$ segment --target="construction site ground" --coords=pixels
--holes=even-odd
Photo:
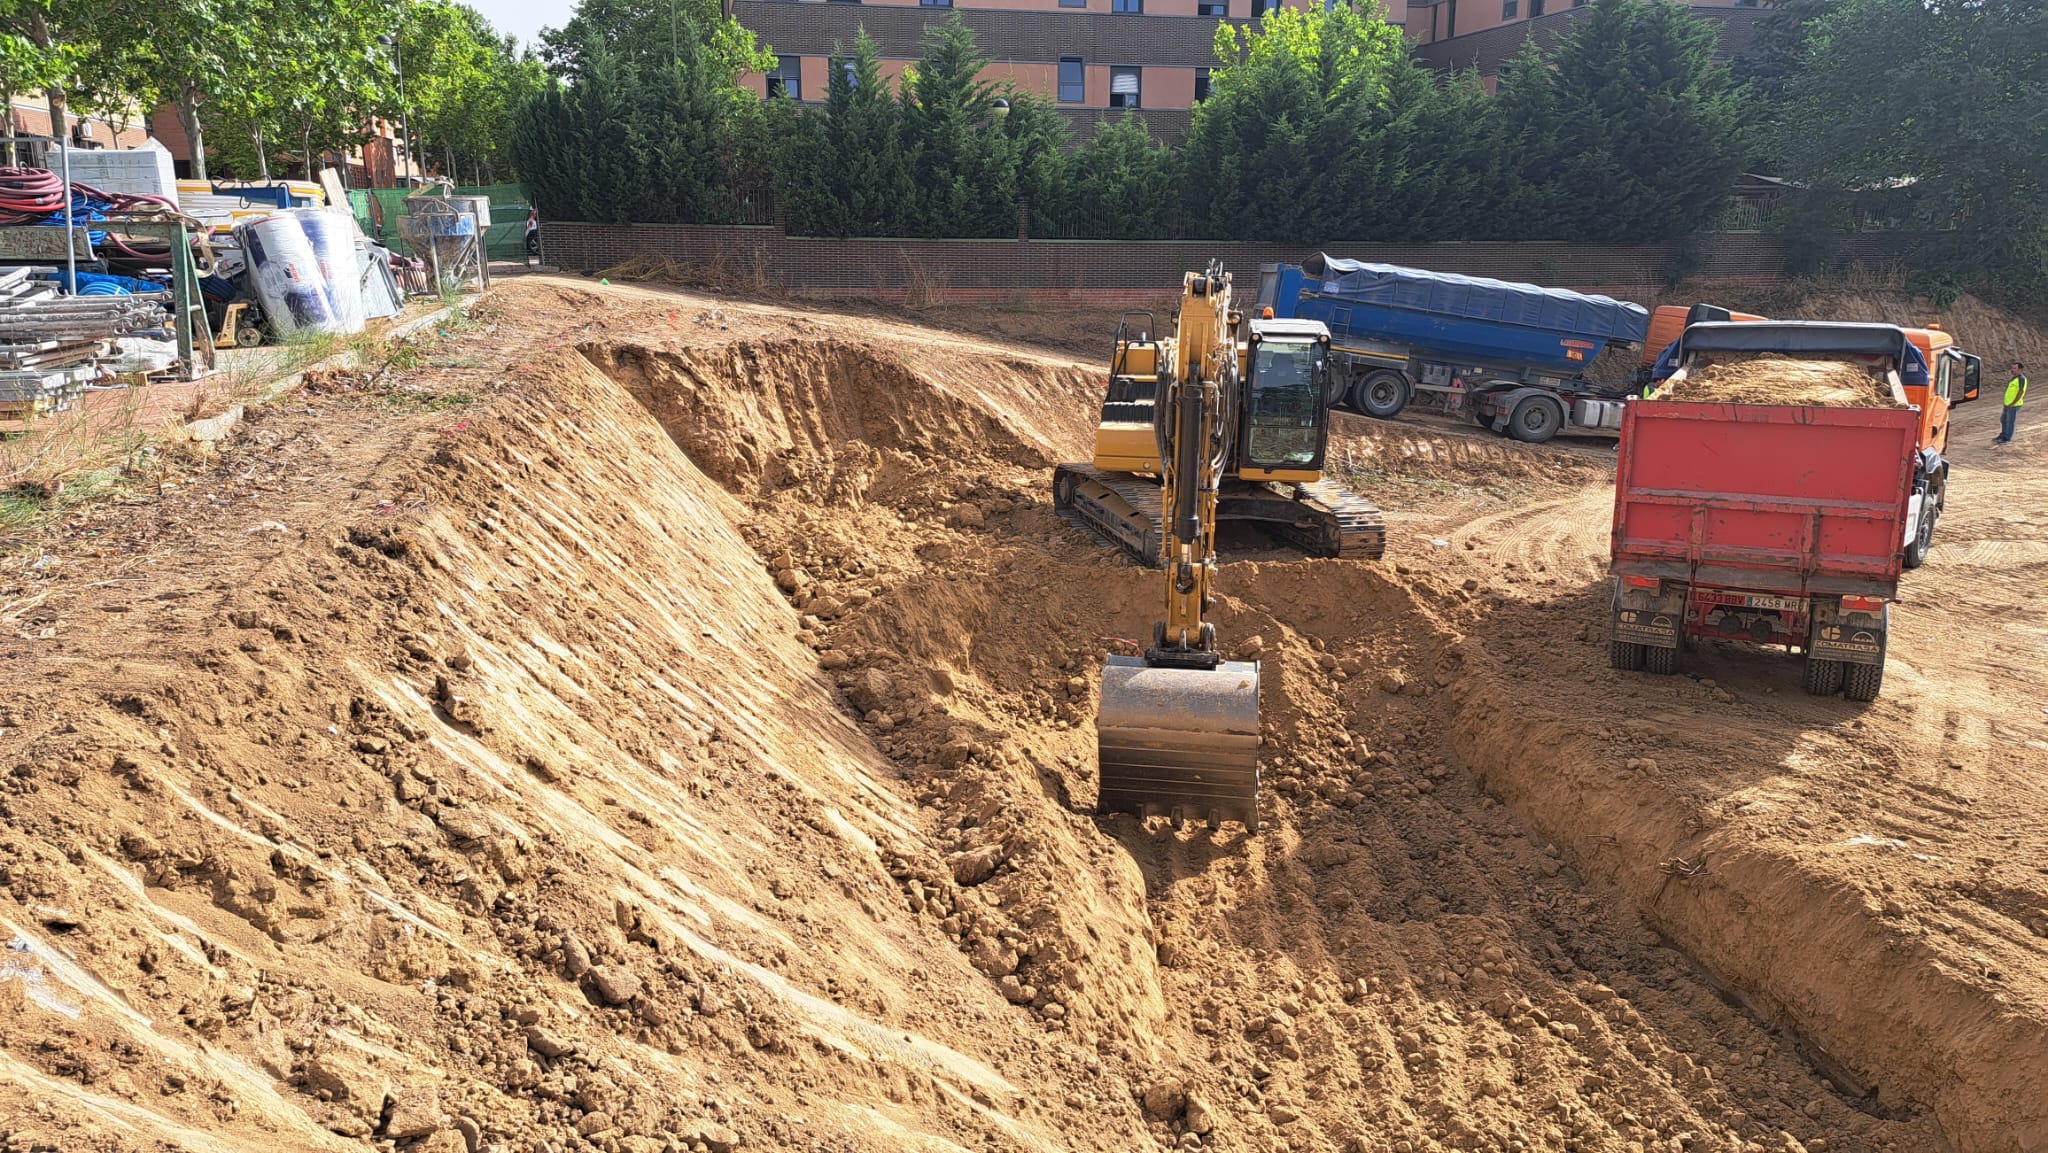
[[[711,1150],[1728,1151],[2027,1153],[2048,1147],[2048,457],[2048,412],[1996,449],[1997,399],[1957,410],[1949,504],[1929,563],[1906,578],[1883,697],[1870,706],[1804,696],[1795,656],[1728,645],[1697,650],[1677,678],[1611,671],[1605,658],[1612,439],[1522,446],[1443,419],[1339,417],[1332,458],[1388,512],[1384,562],[1308,560],[1237,540],[1220,575],[1225,646],[1264,665],[1266,824],[1257,834],[1093,816],[1093,711],[1101,654],[1155,619],[1159,581],[1052,514],[1049,466],[1087,457],[1103,367],[1078,354],[901,320],[540,276],[502,286],[382,369],[319,372],[249,416],[215,455],[156,458],[127,485],[10,539],[0,592],[0,1149],[30,1151],[418,1149],[424,1153]],[[2002,318],[1986,344],[2040,335]]]

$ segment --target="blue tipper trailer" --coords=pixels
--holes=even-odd
[[[1333,334],[1333,401],[1379,418],[1391,418],[1412,402],[1433,404],[1525,441],[1540,442],[1569,427],[1619,430],[1623,397],[1634,389],[1633,379],[1602,388],[1588,381],[1585,372],[1610,344],[1637,349],[1647,337],[1649,311],[1637,304],[1559,289],[1317,255],[1300,265],[1276,264],[1263,267],[1258,305],[1273,308],[1273,316],[1321,320]]]

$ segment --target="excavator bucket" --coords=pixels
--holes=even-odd
[[[1250,831],[1258,828],[1259,669],[1256,662],[1222,662],[1215,670],[1150,666],[1143,658],[1113,655],[1106,657],[1097,723],[1100,782],[1098,812],[1172,817],[1175,821],[1206,821],[1214,828],[1226,820],[1240,820]]]

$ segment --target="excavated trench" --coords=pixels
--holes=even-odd
[[[1051,513],[1048,466],[1086,452],[1095,383],[1065,363],[829,340],[778,340],[683,351],[601,342],[545,360],[417,463],[386,462],[375,486],[421,499],[354,511],[215,596],[218,607],[99,676],[90,695],[51,686],[11,711],[6,884],[34,918],[6,922],[21,980],[0,980],[0,1117],[18,1106],[80,1148],[394,1148],[435,1153],[809,1149],[1624,1150],[1913,1151],[1943,1147],[1944,1133],[1908,1092],[1872,1110],[1828,1083],[1789,1032],[1743,1007],[1645,920],[1629,876],[1579,874],[1568,825],[1539,783],[1498,763],[1545,756],[1474,710],[1509,683],[1471,636],[1469,594],[1437,573],[1261,554],[1225,565],[1218,631],[1265,667],[1267,825],[1258,835],[1094,818],[1091,720],[1100,653],[1150,625],[1154,581]]]
[[[1003,995],[1082,1053],[1109,1060],[1155,1138],[1241,1148],[1425,1149],[1784,1147],[1787,1137],[1834,1149],[1913,1148],[1940,1138],[1913,1107],[1878,1109],[1844,1098],[1816,1069],[1794,1033],[1772,1028],[1656,933],[1621,892],[1577,878],[1569,858],[1486,792],[1454,737],[1482,658],[1438,609],[1463,601],[1455,590],[1366,565],[1289,559],[1228,564],[1219,630],[1266,667],[1268,829],[1257,837],[1092,819],[1092,702],[1104,639],[1141,636],[1153,613],[1151,580],[1052,516],[1042,496],[1045,466],[1087,446],[1053,415],[1063,403],[1088,410],[1085,382],[1034,381],[995,425],[970,420],[943,383],[838,349],[745,350],[720,389],[700,358],[610,348],[585,353],[642,401],[701,468],[705,431],[831,413],[836,435],[781,437],[782,463],[709,472],[754,504],[747,535],[853,715],[918,795],[921,829],[949,869],[909,873],[905,892]],[[1106,837],[1143,882],[1142,910],[1102,867]],[[723,416],[733,386],[749,399],[778,389],[805,402],[766,415],[752,398]],[[767,384],[760,367],[779,356],[794,386]],[[1076,900],[1099,877],[1107,899]]]

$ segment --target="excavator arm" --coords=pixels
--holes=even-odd
[[[1257,828],[1258,665],[1222,660],[1207,613],[1212,603],[1217,509],[1221,483],[1232,457],[1241,384],[1228,275],[1215,263],[1205,273],[1187,273],[1172,347],[1162,350],[1155,423],[1163,485],[1160,551],[1166,610],[1143,657],[1107,656],[1097,723],[1100,773],[1099,811],[1221,822],[1229,818]]]
[[[1207,274],[1186,274],[1169,375],[1162,377],[1157,423],[1163,488],[1162,567],[1166,584],[1166,612],[1148,657],[1153,663],[1212,669],[1217,662],[1213,627],[1205,620],[1214,568],[1217,507],[1222,479],[1232,455],[1240,383],[1229,297],[1229,277],[1213,265]]]

